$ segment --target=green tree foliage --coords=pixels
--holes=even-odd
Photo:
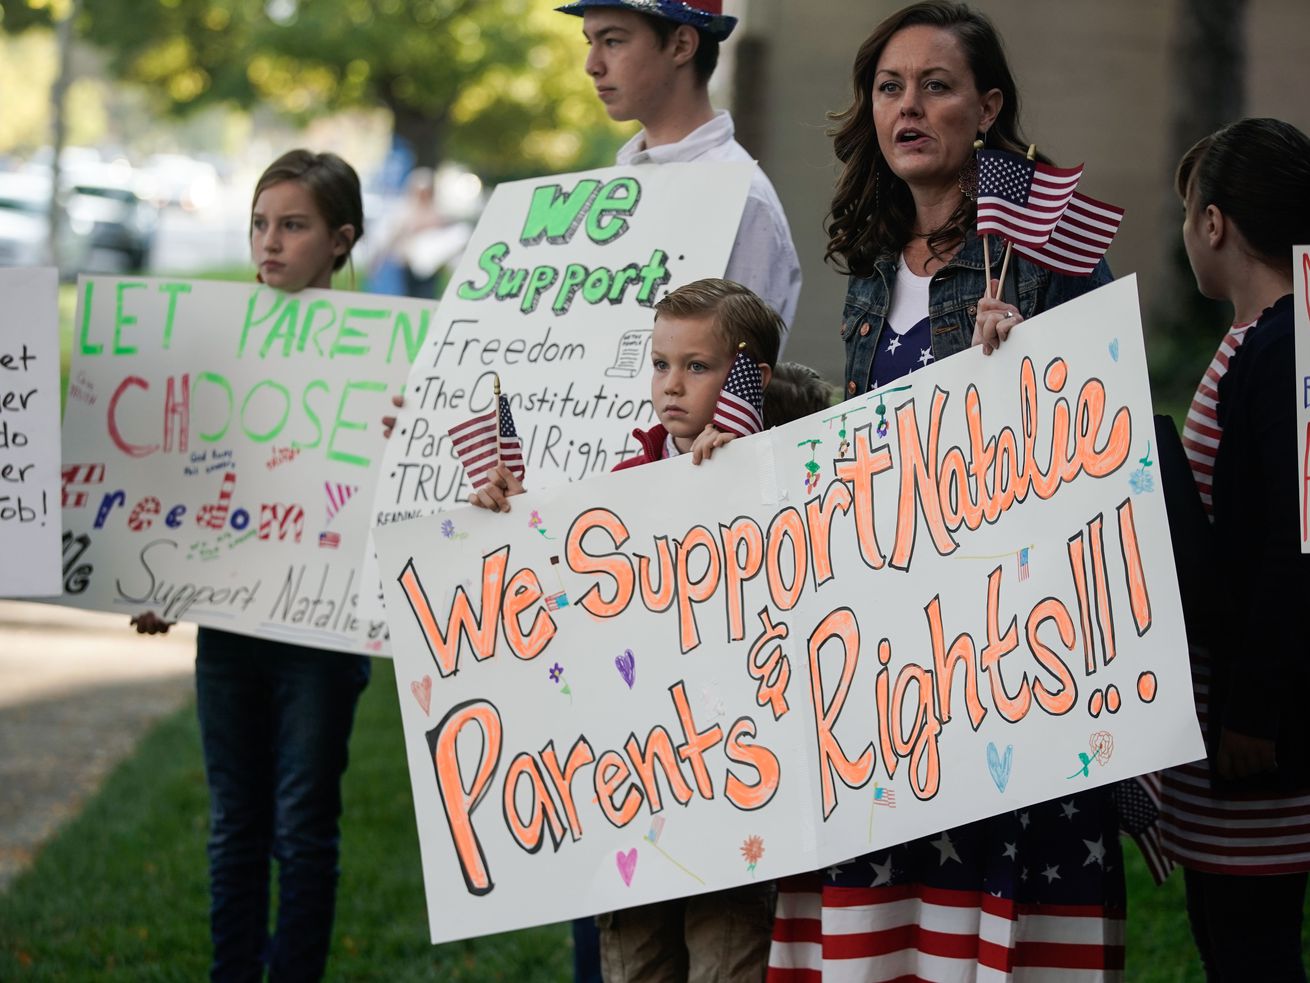
[[[78,26],[81,36],[105,49],[110,69],[119,77],[146,85],[168,112],[182,114],[216,103],[270,107],[302,121],[345,108],[381,105],[392,111],[396,133],[410,142],[420,164],[456,157],[492,181],[608,162],[618,138],[583,71],[584,48],[578,20],[558,14],[544,0],[84,0]],[[59,0],[0,0],[4,29],[15,32],[58,15]]]

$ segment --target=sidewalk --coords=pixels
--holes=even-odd
[[[95,614],[50,605],[0,601],[0,891],[32,860],[39,846],[79,809],[113,767],[131,752],[148,725],[184,704],[193,691],[195,630],[191,625],[177,626],[166,636],[138,637],[122,615]]]

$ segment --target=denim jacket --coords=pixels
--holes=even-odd
[[[932,276],[929,291],[929,311],[932,351],[936,361],[970,347],[979,299],[984,295],[985,273],[982,241],[971,229],[957,255]],[[845,399],[870,390],[872,366],[891,305],[899,254],[887,253],[877,259],[873,275],[849,278],[841,329],[846,351]],[[1111,281],[1112,277],[1104,259],[1090,277],[1061,275],[1017,256],[1012,255],[1002,294],[1027,319]],[[998,237],[990,237],[993,276],[999,276],[1005,242]]]

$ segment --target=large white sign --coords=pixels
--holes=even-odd
[[[973,349],[817,415],[732,444],[701,468],[683,457],[522,496],[507,515],[467,509],[376,530],[434,942],[494,932],[814,869],[915,836],[1202,756],[1158,465],[1135,283],[1130,277],[1029,321],[991,358]]]
[[[443,299],[437,321],[409,376],[404,407],[387,450],[374,504],[374,525],[384,525],[435,513],[466,501],[471,490],[446,431],[491,407],[496,377],[501,379],[522,441],[529,484],[538,489],[604,472],[638,449],[630,431],[654,424],[648,372],[653,306],[669,289],[725,270],[749,186],[752,164],[702,163],[613,168],[510,183],[497,187]]]
[[[37,596],[57,594],[61,591],[59,497],[59,347],[57,305],[58,275],[53,268],[0,269],[0,295],[4,300],[0,331],[0,548],[7,559],[0,566],[0,596]]]
[[[385,624],[359,611],[360,566],[366,550],[369,502],[384,446],[380,422],[431,326],[436,305],[398,298],[318,290],[289,295],[256,285],[170,279],[82,279],[64,428],[63,507],[67,603],[133,615],[148,610],[164,617],[330,649],[377,652],[385,646]]]

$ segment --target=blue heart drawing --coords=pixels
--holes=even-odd
[[[1010,779],[1013,761],[1013,745],[1007,745],[1003,760],[994,743],[989,742],[987,748],[987,763],[992,778],[999,792],[1004,793]]]
[[[623,655],[615,657],[614,662],[619,673],[626,683],[629,689],[633,687],[635,679],[635,657],[631,649],[626,649]]]
[[[1109,352],[1112,358],[1116,363],[1119,359],[1120,349],[1119,340],[1116,338],[1109,343]]]

